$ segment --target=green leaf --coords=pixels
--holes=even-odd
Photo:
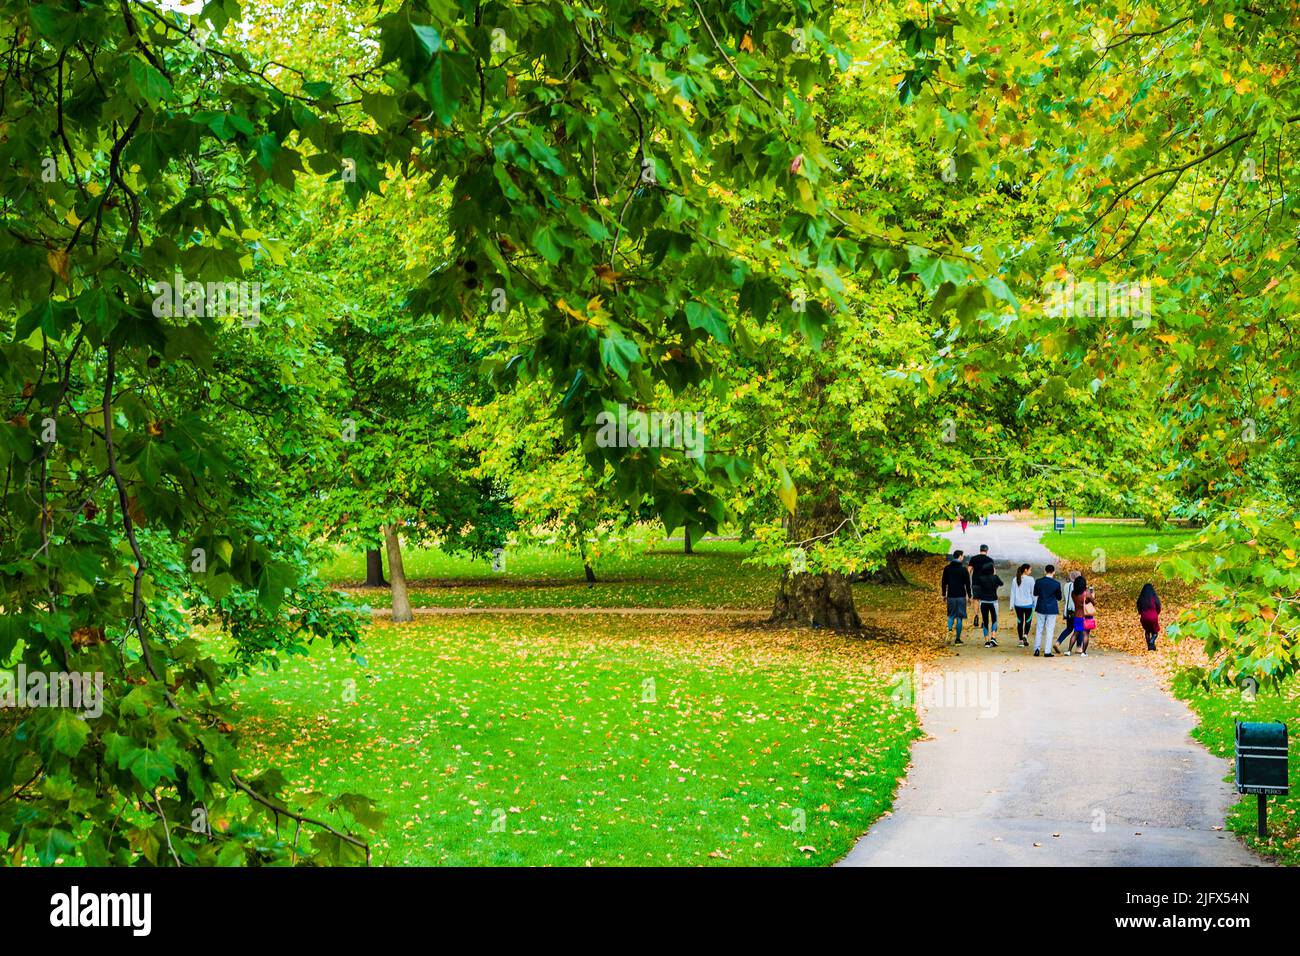
[[[72,852],[75,848],[76,844],[71,834],[64,830],[56,827],[45,829],[37,829],[32,831],[32,844],[36,851],[38,859],[43,866],[51,866],[60,858]]]
[[[691,300],[685,304],[685,312],[689,326],[693,329],[697,329],[705,331],[721,344],[730,344],[730,337],[728,328],[721,314],[716,309],[709,305]]]
[[[73,757],[82,749],[90,733],[89,723],[69,710],[60,708],[55,716],[51,730],[51,740],[56,750],[68,757]]]
[[[558,263],[562,254],[561,243],[561,235],[553,226],[547,225],[538,229],[533,236],[533,245],[537,252],[547,261],[553,264]]]
[[[637,345],[627,338],[612,334],[601,339],[601,354],[602,364],[607,368],[612,369],[622,380],[627,381],[630,364],[638,360],[640,354]]]
[[[195,114],[194,120],[209,128],[218,138],[224,141],[230,141],[237,135],[251,136],[256,129],[251,122],[242,115],[236,112],[220,112],[204,111]]]
[[[17,643],[21,640],[25,640],[30,632],[30,627],[26,619],[16,614],[2,614],[0,618],[0,662],[8,661]]]
[[[150,106],[156,106],[173,96],[172,85],[162,73],[142,57],[132,57],[130,61],[129,72],[133,86],[138,95]]]
[[[148,789],[154,788],[164,778],[175,779],[175,767],[173,762],[158,751],[142,748],[137,748],[126,753],[121,769],[129,770],[142,786]]]

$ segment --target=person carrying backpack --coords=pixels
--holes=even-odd
[[[1005,583],[996,573],[991,559],[986,565],[980,565],[980,571],[973,577],[972,586],[974,596],[979,600],[982,628],[986,639],[984,646],[990,648],[999,646],[996,639],[998,624],[998,590]]]

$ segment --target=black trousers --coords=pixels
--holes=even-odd
[[[1019,639],[1027,639],[1030,632],[1030,623],[1033,612],[1033,607],[1015,607],[1015,611],[1017,622],[1017,635]]]

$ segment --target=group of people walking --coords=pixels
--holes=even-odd
[[[1051,657],[1059,653],[1068,656],[1075,652],[1087,657],[1093,633],[1098,625],[1095,593],[1082,572],[1070,570],[1064,581],[1056,579],[1054,564],[1045,564],[1043,577],[1034,578],[1030,563],[1020,564],[1010,586],[1010,602],[1016,617],[1018,646],[1028,648],[1033,633],[1033,656]],[[958,549],[952,553],[941,577],[941,594],[947,599],[947,625],[954,644],[961,645],[963,626],[968,616],[968,600],[978,603],[977,625],[982,628],[985,647],[997,647],[999,590],[1007,584],[997,573],[987,545],[981,545],[979,551],[963,563],[964,552]],[[1137,608],[1149,650],[1154,650],[1159,629],[1160,601],[1153,586],[1147,583],[1138,597]],[[1060,634],[1054,633],[1058,617],[1065,622]]]

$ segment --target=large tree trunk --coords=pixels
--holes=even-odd
[[[594,570],[588,561],[584,560],[584,569],[586,580],[588,584],[593,584],[597,582],[597,579]]]
[[[392,602],[392,621],[397,622],[409,622],[414,620],[409,600],[399,537],[396,530],[393,526],[385,525],[383,529],[391,582]]]
[[[366,552],[366,587],[387,587],[387,582],[384,578],[382,552],[377,548],[368,548]]]
[[[859,629],[862,622],[857,614],[848,576],[841,573],[826,572],[818,573],[787,571],[782,575],[773,610],[771,622],[843,629]],[[835,494],[831,492],[810,504],[806,511],[801,511],[788,520],[788,536],[792,547],[824,535],[829,535],[840,529],[845,517]]]
[[[690,535],[689,529],[685,528],[683,529],[684,537],[684,554],[691,555],[694,553]]]
[[[786,572],[782,577],[778,590],[772,617],[772,622],[787,623],[842,629],[859,629],[861,625],[847,576],[837,573],[796,573]]]
[[[885,564],[874,571],[861,573],[855,576],[853,580],[886,585],[905,585],[910,584],[902,571],[900,562],[903,552],[895,549],[887,554]]]

